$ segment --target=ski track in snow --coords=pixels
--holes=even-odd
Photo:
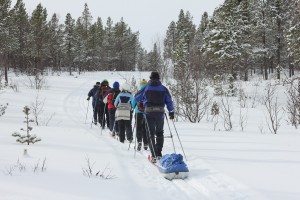
[[[103,131],[101,136],[101,130],[99,126],[93,126],[90,121],[92,116],[91,103],[88,106],[89,111],[86,119],[87,107],[86,95],[89,89],[91,89],[86,86],[89,81],[85,81],[67,95],[64,100],[63,105],[65,114],[67,115],[69,120],[73,121],[74,127],[80,128],[85,133],[91,134],[100,141],[99,147],[104,146],[109,147],[110,149],[119,159],[113,157],[124,170],[124,176],[129,180],[133,179],[131,175],[134,169],[135,173],[139,174],[142,178],[146,180],[153,189],[172,195],[172,198],[178,199],[203,200],[215,200],[219,199],[226,200],[241,200],[252,199],[242,194],[254,193],[250,189],[240,185],[231,185],[234,183],[227,177],[223,177],[219,172],[213,173],[208,173],[203,170],[204,176],[193,178],[193,164],[193,160],[188,164],[190,171],[191,171],[188,178],[184,180],[176,180],[170,181],[163,178],[156,167],[152,166],[149,162],[146,157],[150,153],[149,151],[139,152],[138,151],[134,157],[134,142],[131,146],[130,151],[128,151],[128,143],[122,144],[110,136],[107,129]],[[128,161],[127,156],[132,153],[132,158]],[[131,169],[127,168],[129,161]],[[137,181],[139,180],[132,180],[133,183]],[[198,164],[199,159],[195,158],[197,161]],[[83,121],[87,120],[87,124]],[[199,169],[199,165],[195,168]]]

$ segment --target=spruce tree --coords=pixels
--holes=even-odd
[[[0,64],[1,65],[3,66],[5,75],[5,83],[8,84],[8,70],[9,60],[8,55],[10,50],[9,48],[11,44],[10,43],[10,34],[9,36],[10,30],[10,26],[9,28],[10,23],[10,19],[9,10],[11,5],[11,1],[9,0],[0,0],[0,59],[3,61]]]
[[[299,66],[300,62],[300,20],[299,22],[300,14],[300,2],[296,0],[290,2],[290,10],[289,8],[290,15],[288,23],[288,26],[285,32],[285,38],[287,46],[289,65],[289,75],[290,77],[294,75],[295,66]]]
[[[43,74],[44,68],[44,61],[46,57],[47,39],[47,10],[40,4],[38,4],[35,10],[34,10],[30,19],[30,25],[31,29],[30,38],[29,37],[30,42],[29,46],[31,51],[31,56],[33,59],[34,66],[33,73],[35,75],[39,74],[39,73]]]
[[[72,75],[72,73],[75,69],[74,68],[75,46],[75,21],[72,17],[70,13],[69,12],[66,16],[64,26],[63,36],[64,34],[63,51],[64,59],[63,63],[64,67],[67,67],[70,75]]]
[[[62,27],[59,23],[59,21],[56,14],[53,14],[53,15],[49,23],[48,24],[48,31],[49,29],[48,36],[48,47],[47,49],[49,53],[48,54],[48,61],[49,59],[48,66],[50,66],[55,71],[61,71],[60,66],[61,68],[62,56],[62,50],[63,36],[63,32]]]
[[[104,65],[103,69],[106,70],[115,70],[114,66],[113,65],[114,54],[113,49],[114,43],[115,43],[113,35],[113,22],[111,18],[109,17],[108,16],[106,23],[104,38],[103,43],[103,50],[105,53],[105,55],[103,59]]]
[[[15,35],[17,41],[17,45],[14,53],[15,57],[15,59],[14,66],[22,72],[27,70],[28,65],[28,61],[30,53],[28,50],[29,40],[30,28],[28,15],[23,0],[18,0],[13,9],[12,10],[12,22],[16,27],[14,34],[14,37]]]

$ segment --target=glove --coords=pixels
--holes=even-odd
[[[88,97],[87,99],[89,102],[90,98],[90,97]]]
[[[169,119],[173,120],[174,118],[174,112],[170,112],[169,115]]]
[[[138,105],[138,110],[143,111],[144,111],[143,101],[139,101],[141,102],[138,102],[137,107]]]

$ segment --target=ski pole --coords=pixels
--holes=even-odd
[[[87,118],[89,107],[89,99],[88,101],[87,110],[86,114],[85,123],[86,125]]]
[[[170,138],[171,138],[174,150],[174,153],[176,153],[174,142],[173,137],[169,123],[166,113],[165,114],[165,115],[168,126],[170,133]]]
[[[135,146],[134,151],[135,149],[134,154],[134,159],[136,157],[136,153],[137,147],[136,149],[137,139],[137,128],[136,126],[135,137]],[[137,113],[135,113],[135,123],[137,127]]]
[[[135,128],[136,124],[136,121],[135,121],[132,133],[134,133]],[[129,150],[132,142],[130,142],[129,145],[128,150]]]
[[[106,106],[106,102],[104,105],[104,109],[103,116],[101,124],[102,124],[101,130],[101,134],[102,136],[102,132],[104,128],[105,118]]]
[[[152,140],[149,126],[147,118],[145,113],[144,112],[144,117],[146,125],[147,131],[146,129],[146,134],[148,138],[148,140],[150,144],[149,146],[151,151],[155,157],[156,159],[156,153],[154,147],[155,144],[153,144],[153,140]]]
[[[96,101],[93,107],[92,119],[91,126],[92,129],[92,126],[94,122],[95,118],[94,118],[96,110],[96,106],[97,102]]]
[[[170,120],[173,122],[173,125],[175,129],[175,131],[177,135],[179,141],[184,155],[187,162],[187,158],[182,145],[180,138],[175,125],[174,120]]]

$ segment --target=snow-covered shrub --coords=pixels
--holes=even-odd
[[[86,165],[88,165],[84,168],[82,168],[83,175],[88,177],[90,178],[94,177],[96,178],[111,179],[116,178],[116,176],[112,174],[112,170],[107,164],[106,167],[102,170],[98,170],[94,171],[94,164],[96,163],[91,163],[90,159],[88,156],[86,159]]]
[[[237,92],[237,88],[235,86],[234,82],[234,78],[232,74],[230,74],[227,76],[227,80],[229,84],[227,89],[226,90],[226,95],[229,96],[236,96]]]
[[[18,159],[16,163],[16,164],[11,165],[4,170],[5,175],[13,176],[14,174],[18,173],[23,173],[27,171],[28,169],[27,165],[23,163]],[[41,172],[45,172],[46,170],[47,163],[46,162],[46,158],[44,158],[44,159],[40,164],[40,160],[39,160],[32,165],[31,168],[33,173]]]
[[[24,82],[25,86],[31,89],[38,89],[36,90],[47,89],[49,87],[46,80],[46,77],[41,75],[37,73],[35,76],[27,76],[27,81]]]
[[[287,104],[287,111],[289,116],[288,118],[291,124],[297,129],[300,124],[300,78],[298,81],[298,86],[293,82],[296,82],[292,80],[290,83],[290,85],[286,93],[288,101]]]
[[[6,108],[7,110],[8,103],[7,103],[3,105],[0,105],[0,117],[4,115],[5,113]]]
[[[19,87],[18,83],[13,81],[14,80],[10,80],[9,88],[10,87],[14,92],[19,92]]]
[[[27,119],[23,122],[26,123],[26,129],[21,128],[20,130],[26,132],[25,136],[17,132],[13,133],[12,136],[17,138],[16,141],[23,144],[23,143],[27,143],[27,145],[33,144],[42,140],[35,135],[28,134],[34,129],[30,126],[30,122],[31,123],[35,121],[29,118],[30,112],[30,108],[29,108],[26,106],[25,106],[23,111],[25,115],[25,119]]]
[[[223,89],[223,85],[221,81],[222,77],[220,75],[216,74],[214,77],[214,95],[219,96],[223,95],[224,93]]]
[[[221,103],[222,117],[224,121],[223,122],[224,127],[226,131],[230,131],[233,127],[233,123],[232,119],[233,113],[233,108],[232,103],[230,99],[230,97],[226,96],[222,96],[221,99]]]
[[[136,93],[138,91],[137,82],[134,76],[131,78],[130,86],[131,86],[130,90],[132,93]]]
[[[181,79],[177,81],[177,83],[173,83],[170,90],[174,99],[175,105],[175,109],[178,115],[184,118],[193,123],[198,123],[202,120],[205,115],[209,111],[212,101],[212,97],[209,95],[206,83],[204,81],[192,76],[191,73],[185,72],[185,74],[182,74]]]
[[[211,115],[213,115],[213,119],[216,115],[219,115],[220,111],[219,104],[215,101],[214,101],[211,108]]]
[[[45,102],[45,99],[41,101],[39,97],[39,93],[37,93],[35,100],[36,101],[32,103],[30,109],[32,110],[34,117],[35,120],[34,121],[37,126],[39,125],[39,122],[40,116],[43,112],[45,110],[43,110]]]
[[[245,108],[247,106],[247,102],[249,98],[248,97],[248,96],[242,88],[241,88],[237,91],[239,91],[238,94],[238,100],[240,103],[240,107]]]
[[[277,86],[276,84],[272,85],[271,83],[268,83],[266,87],[266,92],[264,97],[263,98],[263,103],[266,109],[267,113],[266,118],[269,130],[271,131],[271,133],[277,134],[280,126],[283,115],[283,110],[279,102],[278,101],[277,90]]]

